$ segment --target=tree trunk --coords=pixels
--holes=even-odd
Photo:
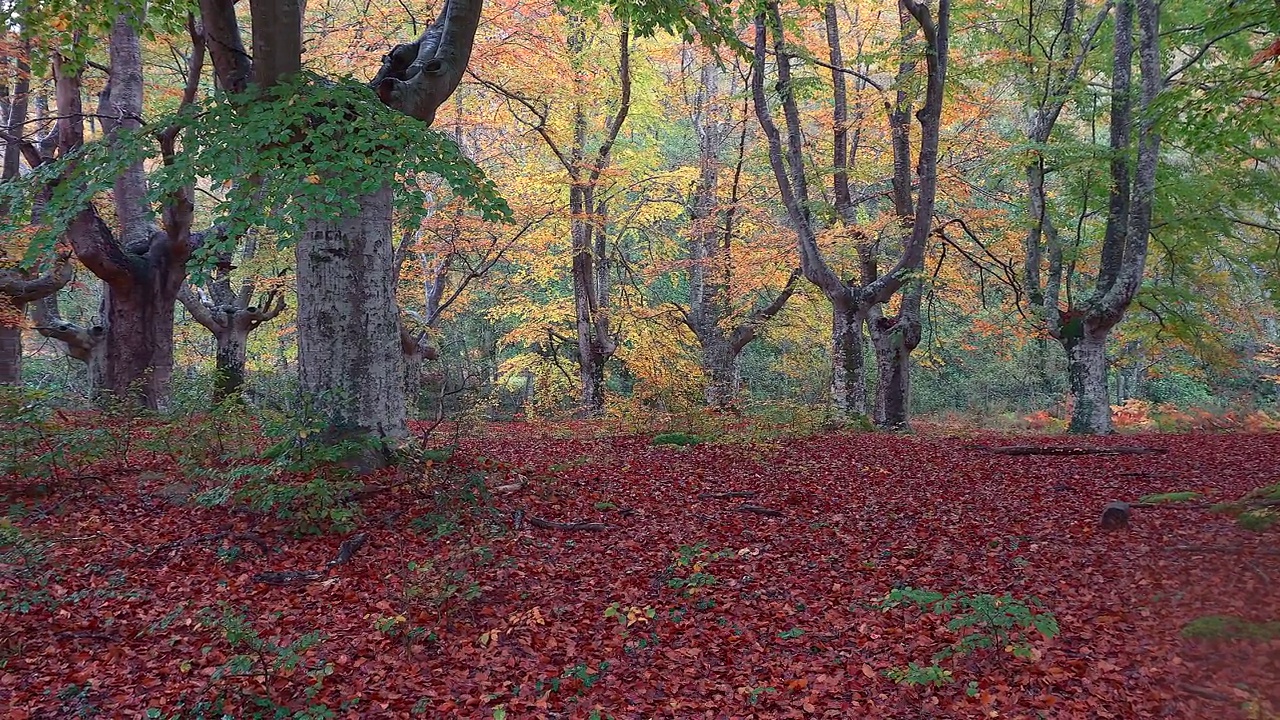
[[[867,413],[866,399],[867,395],[862,328],[866,316],[857,308],[832,300],[832,362],[831,397],[833,406],[837,414],[849,417],[865,417]]]
[[[1064,337],[1063,344],[1067,354],[1073,404],[1072,415],[1068,432],[1082,434],[1107,434],[1112,432],[1111,415],[1107,378],[1107,365],[1105,352],[1108,330],[1092,331],[1085,329],[1077,336]]]
[[[357,427],[381,437],[398,438],[406,434],[404,366],[394,292],[394,252],[392,234],[392,195],[389,187],[359,199],[361,211],[357,217],[328,220],[321,209],[317,207],[296,245],[300,381],[303,394],[326,421],[338,427]]]
[[[22,364],[22,326],[20,322],[11,324],[0,317],[0,385],[17,385],[21,384]],[[26,312],[24,307],[21,312]]]
[[[875,414],[875,421],[878,426],[893,429],[906,429],[910,415],[910,354],[919,344],[921,333],[919,319],[901,315],[895,319],[884,318],[877,322],[893,323],[881,330],[880,350],[877,354],[878,374]]]
[[[730,407],[737,399],[741,385],[741,376],[739,364],[739,353],[725,337],[705,338],[701,343],[702,349],[702,367],[707,376],[707,384],[704,391],[705,401],[710,407],[720,409]]]
[[[244,385],[246,374],[247,340],[250,328],[247,323],[233,322],[221,332],[215,335],[217,343],[214,378],[213,401],[219,403],[235,396]]]
[[[129,282],[112,285],[104,283],[100,313],[103,323],[103,336],[94,348],[89,360],[90,397],[96,404],[123,402],[144,406],[154,411],[167,408],[169,387],[173,366],[173,346],[174,310],[179,284],[185,275],[185,267],[147,267],[147,271],[134,273]]]

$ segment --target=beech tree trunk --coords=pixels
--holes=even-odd
[[[130,165],[116,178],[113,201],[120,232],[114,234],[92,205],[83,209],[70,224],[67,235],[80,261],[104,282],[100,314],[101,326],[85,331],[62,322],[56,330],[72,336],[89,338],[93,341],[83,354],[89,365],[91,399],[96,402],[121,401],[161,410],[167,403],[173,360],[174,305],[186,273],[185,264],[191,250],[190,225],[194,210],[190,193],[182,190],[168,197],[164,211],[164,230],[155,229],[147,196],[145,173],[140,160]],[[137,27],[141,18],[117,17],[111,33],[111,78],[100,100],[99,115],[109,136],[119,129],[137,128],[141,125],[143,91],[141,45]],[[59,113],[59,150],[64,156],[82,146],[84,134],[80,71],[72,71],[60,57],[54,63]],[[193,53],[189,69],[192,78],[199,78],[202,53]],[[183,97],[184,105],[193,99],[196,83],[192,79]]]
[[[879,331],[881,339],[877,356],[878,378],[875,413],[875,421],[878,426],[893,429],[907,428],[910,415],[910,354],[920,343],[921,327],[918,317],[900,314],[896,319],[882,318],[879,322],[887,323],[886,327]]]
[[[303,393],[322,417],[337,427],[357,427],[381,437],[398,438],[407,434],[405,409],[404,364],[394,285],[395,264],[392,230],[392,193],[388,188],[359,199],[361,211],[357,217],[334,220],[318,219],[309,221],[296,246],[298,308],[299,376]]]
[[[880,305],[889,301],[920,269],[931,232],[936,194],[940,123],[948,58],[950,0],[939,0],[935,16],[928,6],[916,0],[899,0],[899,11],[905,31],[909,18],[914,18],[928,44],[925,104],[916,114],[921,130],[917,196],[913,207],[911,194],[908,97],[901,81],[910,74],[916,61],[904,59],[900,65],[898,103],[888,106],[894,138],[894,182],[895,210],[905,221],[901,254],[893,268],[883,275],[877,272],[874,245],[859,244],[861,270],[859,282],[847,280],[828,263],[818,245],[812,212],[801,115],[792,88],[791,55],[783,36],[783,22],[777,1],[769,0],[756,17],[751,88],[756,114],[768,143],[770,165],[797,240],[801,270],[806,279],[818,286],[833,305],[832,402],[837,412],[846,413],[860,406],[865,413],[865,398],[856,389],[861,384],[861,323]],[[836,10],[828,5],[825,15],[833,76],[833,187],[838,215],[847,228],[854,225],[855,208],[877,192],[854,201],[849,188],[849,162],[858,145],[850,145],[847,100]],[[918,332],[905,334],[898,352],[903,358],[887,364],[904,377],[879,384],[878,394],[907,392],[908,355],[918,341]],[[770,35],[786,132],[784,137],[769,108],[764,80]],[[918,327],[918,287],[911,287],[897,322]],[[908,408],[905,393],[887,404],[895,408]]]
[[[0,385],[17,385],[21,383],[22,363],[22,335],[23,329],[20,322],[9,322],[0,320]],[[25,305],[21,311],[25,315]]]
[[[726,338],[709,338],[702,343],[701,362],[703,369],[707,376],[707,384],[704,391],[705,402],[712,408],[725,408],[731,406],[737,399],[741,386],[741,377],[739,361],[740,354]]]
[[[180,284],[185,276],[185,267],[174,268],[162,265],[141,273],[131,282],[105,285],[99,312],[105,332],[93,350],[89,365],[91,396],[97,402],[127,402],[157,410],[166,407],[173,364],[174,308]]]
[[[1107,434],[1113,431],[1107,377],[1106,345],[1108,330],[1092,331],[1084,330],[1078,335],[1069,335],[1064,338],[1063,344],[1068,360],[1068,371],[1074,404],[1069,430],[1073,433],[1090,434]]]
[[[865,317],[860,308],[848,307],[846,303],[833,302],[832,306],[831,389],[832,402],[837,413],[852,417],[867,416],[867,388],[864,355],[864,342],[862,327]]]

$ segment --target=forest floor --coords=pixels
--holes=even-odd
[[[1136,508],[1127,530],[1098,527],[1104,505],[1153,493],[1193,490],[1216,503],[1280,481],[1280,434],[1135,435],[1097,439],[950,433],[926,429],[915,435],[842,432],[784,441],[663,447],[637,436],[570,438],[511,423],[462,441],[451,459],[375,476],[352,529],[367,541],[336,563],[344,534],[300,535],[275,515],[188,503],[175,488],[173,459],[139,451],[54,487],[0,487],[12,506],[0,537],[0,716],[9,718],[176,717],[551,718],[1275,718],[1280,706],[1280,555],[1276,531],[1251,532],[1200,505]],[[968,631],[947,627],[965,608],[934,615],[909,606],[884,609],[887,594],[905,588],[1013,597],[982,605]],[[997,643],[940,659],[938,685],[897,684],[889,675],[915,662],[926,673],[934,657],[976,630]],[[1008,456],[980,447],[1029,443],[1067,447],[1146,446],[1164,453]],[[1025,608],[1055,616],[1059,633],[995,634]],[[1026,642],[1028,658],[1005,651]],[[553,523],[594,523],[569,530]]]

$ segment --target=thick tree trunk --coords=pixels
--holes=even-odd
[[[1112,432],[1111,411],[1108,392],[1106,350],[1108,330],[1092,331],[1086,329],[1080,335],[1066,337],[1063,342],[1067,355],[1073,407],[1069,428],[1069,432],[1083,434],[1107,434]]]
[[[396,438],[406,435],[404,364],[394,292],[394,254],[391,220],[392,196],[389,188],[360,198],[361,212],[358,217],[335,220],[310,220],[296,245],[300,382],[304,394],[326,421],[336,426],[357,427],[381,437]],[[314,217],[325,217],[319,207]]]
[[[247,340],[250,329],[247,323],[237,323],[233,322],[221,332],[216,334],[217,348],[215,358],[215,365],[213,399],[215,403],[223,402],[239,393],[244,384],[246,376]]]
[[[866,315],[859,309],[834,300],[832,306],[831,398],[834,410],[841,415],[849,417],[865,417],[867,413],[867,390],[863,346],[862,326]]]
[[[173,344],[174,310],[179,284],[185,274],[185,268],[164,266],[135,273],[130,281],[113,287],[104,283],[100,315],[103,321],[103,336],[93,349],[89,362],[91,397],[96,404],[124,402],[158,410],[166,409],[173,366]]]

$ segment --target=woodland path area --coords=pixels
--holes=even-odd
[[[1185,625],[1205,615],[1235,615],[1258,623],[1280,619],[1280,562],[1271,531],[1254,534],[1203,508],[1136,508],[1127,530],[1103,531],[1098,516],[1109,501],[1194,489],[1215,503],[1280,480],[1280,434],[1145,435],[1091,439],[1031,436],[839,433],[779,442],[654,446],[647,437],[563,438],[517,424],[492,426],[483,439],[465,440],[448,463],[428,468],[424,484],[402,474],[363,500],[356,541],[337,559],[343,535],[291,535],[277,518],[175,501],[163,463],[142,458],[48,495],[24,500],[28,513],[14,525],[44,542],[42,583],[2,575],[6,599],[47,592],[24,613],[7,603],[0,638],[0,705],[6,718],[162,717],[222,693],[243,718],[253,696],[294,710],[327,705],[337,717],[578,718],[1196,718],[1273,717],[1280,708],[1280,638],[1186,639]],[[896,685],[883,671],[929,659],[957,638],[940,617],[877,605],[892,588],[902,586],[1039,598],[1060,624],[1057,638],[1033,638],[1034,657],[1020,660],[996,647],[948,659],[955,681],[939,687]],[[1029,443],[1076,447],[1141,445],[1164,453],[1000,455],[981,447]],[[481,476],[493,492],[487,500],[468,497]],[[556,523],[602,524],[563,530]]]

